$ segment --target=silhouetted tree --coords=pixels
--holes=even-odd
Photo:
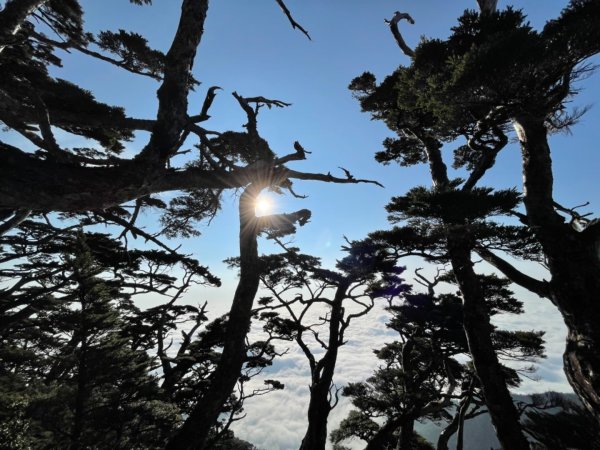
[[[0,234],[10,233],[29,217],[41,221],[55,219],[46,212],[64,211],[63,219],[106,224],[123,239],[140,237],[166,251],[175,260],[204,270],[207,282],[219,283],[208,271],[165,244],[161,238],[197,235],[196,222],[213,216],[219,209],[222,190],[242,188],[240,241],[241,277],[222,336],[222,352],[214,357],[214,369],[207,378],[208,387],[196,398],[181,428],[173,436],[167,448],[203,448],[223,408],[237,408],[231,395],[250,353],[263,351],[246,347],[245,341],[258,282],[257,236],[269,227],[284,233],[293,230],[293,222],[304,223],[310,214],[307,210],[271,218],[275,223],[254,217],[253,203],[262,189],[287,190],[294,196],[292,180],[298,179],[340,183],[369,182],[353,177],[347,170],[341,178],[328,174],[299,172],[287,168],[286,163],[305,159],[307,153],[299,143],[294,143],[294,153],[277,156],[258,132],[257,117],[260,108],[284,108],[288,103],[263,97],[244,97],[234,92],[233,97],[249,119],[243,132],[207,130],[199,125],[210,118],[209,112],[219,87],[209,87],[198,115],[188,112],[188,93],[198,84],[191,74],[196,52],[204,31],[208,0],[183,0],[177,30],[166,54],[150,48],[144,37],[125,30],[88,33],[84,30],[83,11],[78,1],[23,1],[8,0],[0,12],[0,119],[13,134],[19,134],[36,147],[38,151],[30,152],[0,141]],[[156,120],[127,117],[123,108],[103,104],[95,99],[93,93],[51,74],[51,67],[61,65],[60,53],[73,50],[136,74],[158,80]],[[182,357],[173,365],[165,353],[162,325],[158,319],[154,333],[139,334],[135,344],[151,349],[154,337],[165,374],[165,388],[181,382]],[[163,211],[159,233],[148,233],[136,223],[142,212],[152,207]],[[149,139],[133,158],[122,157],[123,144],[140,131],[149,133]],[[95,145],[69,148],[58,137],[57,128],[71,138],[91,139]],[[31,304],[23,297],[25,309],[13,304],[16,320],[36,310],[38,304]],[[293,18],[283,0],[275,0],[293,27],[309,35]],[[176,157],[190,152],[181,148],[193,138],[196,142],[186,162],[178,165]],[[168,204],[151,195],[166,191],[177,192]],[[200,318],[202,312],[189,308],[186,312]],[[136,5],[149,4],[150,0],[132,0]],[[20,289],[19,280],[14,287]]]
[[[494,164],[496,157],[507,141],[508,127],[513,126],[521,146],[523,177],[523,201],[526,212],[504,211],[518,218],[524,224],[523,233],[534,235],[543,252],[543,261],[552,275],[549,281],[539,280],[520,271],[496,252],[507,251],[515,256],[524,256],[519,247],[520,239],[513,233],[498,232],[496,244],[475,235],[470,247],[514,282],[553,302],[562,314],[569,330],[564,358],[566,375],[574,389],[588,409],[597,415],[600,410],[599,349],[597,296],[600,269],[597,222],[573,208],[560,205],[555,199],[549,133],[568,129],[586,110],[567,111],[567,104],[577,92],[574,83],[591,72],[592,66],[586,62],[600,50],[597,22],[600,17],[599,3],[592,0],[572,0],[557,19],[551,20],[539,32],[532,28],[522,12],[510,8],[498,12],[494,1],[483,5],[485,13],[465,12],[447,40],[424,40],[414,51],[404,44],[401,48],[411,59],[410,67],[400,69],[375,90],[374,78],[368,74],[355,81],[354,87],[362,92],[363,106],[399,133],[399,138],[386,141],[386,150],[377,156],[383,161],[396,160],[405,165],[428,160],[434,175],[443,180],[445,167],[437,156],[442,143],[465,135],[467,142],[454,152],[454,165],[471,171],[461,186],[462,191],[471,191],[476,183]],[[398,14],[389,22],[395,37],[400,37],[398,22],[411,16]]]
[[[260,315],[267,320],[266,329],[282,337],[296,342],[308,360],[311,374],[308,414],[308,425],[300,447],[303,450],[324,450],[327,442],[327,424],[329,413],[338,404],[338,390],[333,380],[339,350],[346,342],[346,332],[352,321],[367,314],[373,307],[377,299],[390,301],[408,289],[400,277],[404,269],[396,266],[395,261],[384,249],[355,242],[345,248],[348,254],[336,263],[337,270],[322,269],[317,258],[298,253],[297,249],[289,249],[284,253],[260,258],[265,271],[260,280],[272,295],[259,300],[262,306]]]
[[[588,244],[566,244],[571,239],[585,241],[590,234],[574,231],[561,220],[551,195],[551,169],[547,151],[535,150],[544,161],[526,175],[525,215],[515,211],[518,201],[518,194],[477,187],[477,183],[494,164],[496,156],[507,143],[507,123],[533,114],[543,123],[564,126],[570,121],[560,114],[563,102],[570,94],[570,81],[587,71],[578,64],[597,52],[594,20],[599,17],[597,1],[579,1],[571,3],[559,19],[548,24],[543,33],[535,33],[524,23],[522,14],[511,9],[496,13],[495,2],[482,2],[483,13],[466,12],[447,40],[425,40],[413,51],[403,40],[397,24],[404,19],[415,23],[407,13],[397,13],[389,22],[393,34],[403,52],[411,58],[411,66],[399,68],[378,87],[372,74],[366,74],[354,80],[351,86],[361,100],[361,106],[398,133],[398,138],[385,140],[385,151],[376,155],[381,162],[398,161],[402,166],[428,162],[434,189],[417,188],[390,204],[390,211],[399,219],[413,219],[411,230],[404,228],[404,239],[409,239],[410,232],[422,241],[410,248],[417,254],[420,247],[443,241],[465,302],[465,326],[477,372],[491,407],[490,412],[504,448],[528,448],[527,443],[518,428],[518,418],[502,380],[488,338],[489,332],[470,258],[474,250],[501,269],[514,281],[543,296],[570,295],[571,310],[582,305],[576,298],[593,298],[597,289],[598,260]],[[518,256],[526,255],[520,247],[531,244],[531,234],[536,236],[547,258],[563,258],[560,263],[550,264],[554,280],[549,284],[522,273],[493,254],[492,250],[511,250]],[[581,348],[594,341],[592,331],[586,332],[587,338],[569,346],[567,366],[572,382],[593,403],[594,381],[582,382],[598,371],[584,369],[582,364],[592,364],[596,353]],[[466,180],[450,179],[442,152],[443,143],[463,136],[468,142],[455,151],[455,166],[468,170]],[[530,228],[499,226],[480,227],[480,220],[491,214],[510,214],[519,216]],[[553,223],[570,236],[563,239],[556,232],[544,242],[541,236]],[[538,214],[542,204],[553,216],[534,225],[529,216]],[[581,312],[574,314],[561,307],[569,323],[576,316],[585,321],[591,316]],[[436,228],[425,224],[424,218],[438,221],[443,226]],[[538,70],[548,74],[538,80],[531,74]],[[586,267],[589,278],[582,279],[580,267]],[[593,328],[580,324],[578,335]],[[526,156],[525,166],[538,159]],[[559,243],[570,249],[557,249]],[[549,293],[554,282],[554,294]]]
[[[20,395],[22,410],[17,413],[27,419],[29,444],[35,447],[87,448],[91,446],[126,448],[140,445],[150,448],[161,448],[179,420],[178,408],[163,398],[156,376],[152,375],[153,366],[151,357],[143,350],[133,350],[130,338],[121,331],[126,325],[127,295],[120,292],[116,283],[106,283],[99,276],[107,270],[94,260],[84,234],[80,232],[72,243],[72,256],[65,255],[59,274],[36,280],[42,285],[56,282],[52,308],[40,309],[12,324],[11,332],[4,335],[1,346],[3,363],[2,378],[3,389],[14,389],[13,396]]]
[[[398,332],[400,339],[375,352],[383,363],[366,382],[350,384],[344,391],[358,409],[342,422],[339,429],[331,434],[334,444],[348,438],[357,437],[367,441],[367,449],[391,448],[414,449],[414,421],[423,419],[438,420],[451,420],[452,426],[438,444],[441,449],[452,434],[459,431],[459,441],[465,418],[475,415],[480,404],[473,397],[481,397],[480,386],[473,373],[471,364],[460,364],[455,357],[470,353],[463,327],[462,301],[456,294],[435,294],[434,288],[440,281],[453,282],[451,274],[436,277],[432,282],[417,271],[417,280],[428,288],[428,293],[404,295],[403,301],[390,304],[388,309],[393,314],[388,326]],[[495,351],[506,360],[532,361],[543,356],[542,332],[521,332],[494,329],[492,336]],[[522,313],[522,305],[506,287],[508,281],[492,276],[479,276],[487,305],[491,313]],[[506,380],[512,387],[519,384],[518,373],[503,366]],[[452,417],[455,398],[461,399]],[[384,419],[382,424],[374,419]],[[475,405],[467,416],[468,409]]]
[[[560,450],[572,449],[591,450],[599,449],[600,443],[599,439],[600,433],[598,425],[593,416],[580,403],[570,400],[564,395],[553,393],[549,393],[535,396],[534,403],[540,405],[546,404],[553,408],[553,412],[548,412],[538,409],[529,410],[525,413],[524,428],[535,441],[534,449],[547,450],[553,449]]]

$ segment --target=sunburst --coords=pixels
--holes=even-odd
[[[255,211],[258,216],[267,215],[271,213],[273,209],[273,203],[271,199],[265,196],[260,196],[255,203]]]

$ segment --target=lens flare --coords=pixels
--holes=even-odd
[[[272,201],[269,198],[265,197],[261,197],[256,200],[255,207],[255,211],[257,215],[266,215],[270,213],[272,211],[273,205]]]

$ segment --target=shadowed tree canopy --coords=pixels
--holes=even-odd
[[[101,210],[136,200],[143,208],[151,194],[168,191],[186,191],[187,195],[172,204],[177,213],[186,206],[195,206],[195,219],[218,208],[218,196],[223,189],[239,188],[257,180],[290,190],[294,179],[303,179],[345,183],[361,182],[348,174],[340,177],[324,174],[299,172],[286,168],[286,162],[305,159],[307,152],[296,142],[294,152],[278,158],[258,133],[256,117],[260,108],[285,107],[287,103],[262,97],[245,97],[232,93],[248,117],[245,132],[218,132],[200,126],[210,118],[209,111],[219,87],[209,87],[200,111],[195,114],[188,112],[188,93],[199,84],[191,74],[197,49],[203,35],[209,0],[183,0],[177,29],[167,53],[151,49],[143,36],[125,30],[103,31],[96,35],[85,31],[83,23],[84,12],[77,0],[61,2],[44,0],[28,1],[9,0],[0,13],[0,120],[8,129],[29,141],[37,150],[31,153],[0,140],[0,207],[6,228],[17,223],[30,212]],[[95,99],[94,94],[69,81],[53,77],[49,68],[61,65],[59,50],[76,51],[138,75],[158,80],[156,119],[141,119],[127,116],[122,107],[102,103]],[[131,158],[122,157],[123,146],[139,131],[149,132],[148,142]],[[195,150],[184,167],[172,166],[171,161],[191,135],[195,140]],[[89,143],[69,148],[56,137],[55,129],[87,139]],[[294,27],[308,33],[294,20],[282,0],[276,0]],[[141,5],[150,1],[134,1]]]
[[[469,355],[468,341],[463,328],[462,300],[455,294],[437,294],[434,289],[441,283],[456,284],[451,274],[438,275],[430,281],[417,270],[415,281],[427,287],[427,292],[420,293],[410,292],[390,302],[388,311],[392,314],[387,326],[398,333],[398,339],[375,351],[381,363],[373,375],[363,382],[353,383],[344,388],[343,395],[349,396],[355,408],[331,435],[332,442],[338,445],[346,439],[357,437],[367,442],[366,450],[383,448],[386,444],[389,448],[412,449],[415,444],[414,422],[418,420],[448,421],[449,425],[438,441],[438,449],[446,449],[449,437],[463,428],[465,419],[481,414],[482,396],[480,385],[475,376],[472,363],[460,361],[464,355]],[[544,355],[543,332],[529,331],[511,331],[494,328],[492,336],[494,351],[504,360],[532,362]],[[507,287],[509,281],[492,276],[481,276],[480,281],[484,291],[485,300],[492,315],[504,313],[523,314],[522,305]],[[518,370],[502,366],[508,384],[517,387],[520,381]],[[531,369],[526,367],[522,369],[525,374]]]
[[[465,302],[465,330],[473,326],[471,344],[486,342],[480,338],[489,333],[475,332],[484,315],[473,322],[467,321],[467,304],[475,305],[479,296],[470,265],[471,253],[477,253],[516,283],[543,297],[549,298],[560,310],[570,331],[564,356],[566,376],[586,406],[596,414],[600,411],[600,393],[597,326],[600,262],[597,251],[599,239],[597,222],[571,208],[562,206],[554,200],[552,166],[547,138],[549,133],[568,129],[583,112],[567,110],[567,103],[577,93],[574,83],[591,72],[590,58],[600,51],[597,23],[600,17],[600,3],[592,0],[570,1],[559,17],[550,21],[539,31],[533,29],[521,11],[510,8],[496,10],[496,2],[479,1],[481,12],[465,11],[447,39],[423,39],[413,51],[402,38],[399,26],[402,20],[414,23],[409,14],[397,12],[389,23],[393,35],[403,53],[410,58],[409,65],[400,67],[378,85],[373,74],[366,73],[354,80],[350,86],[360,100],[362,108],[397,133],[397,137],[385,139],[383,150],[375,156],[382,163],[398,162],[402,167],[427,162],[432,179],[432,189],[415,188],[405,196],[394,199],[388,207],[394,220],[408,220],[408,226],[397,228],[390,238],[407,253],[450,260]],[[522,154],[524,212],[519,210],[519,195],[514,191],[494,191],[476,186],[486,173],[493,168],[497,156],[508,143],[511,125],[515,130]],[[551,280],[540,280],[520,271],[501,256],[502,251],[520,258],[539,260],[551,272]],[[496,417],[510,417],[512,431],[504,432],[498,427],[500,441],[506,448],[528,448],[524,439],[510,443],[510,437],[519,433],[516,414],[501,413]],[[506,226],[480,222],[487,215],[509,215],[517,218],[523,226]],[[445,145],[454,142],[453,167],[467,171],[464,179],[452,179],[449,175]],[[478,367],[478,353],[470,345],[480,379],[490,360]],[[512,408],[506,391],[502,401],[506,411]],[[502,389],[490,387],[489,395]]]

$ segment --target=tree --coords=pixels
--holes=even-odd
[[[351,437],[359,437],[368,442],[366,449],[379,449],[386,445],[400,449],[411,449],[414,445],[414,421],[419,420],[451,420],[450,430],[440,437],[438,448],[442,448],[452,434],[458,431],[460,437],[465,417],[478,415],[479,404],[473,399],[481,396],[481,388],[474,375],[471,363],[461,363],[455,358],[469,353],[467,340],[463,329],[462,304],[460,297],[454,294],[435,294],[434,288],[442,281],[454,283],[452,274],[445,274],[430,281],[417,271],[417,281],[429,288],[427,293],[409,293],[403,296],[403,301],[390,304],[388,310],[393,314],[388,326],[399,333],[399,340],[386,345],[376,353],[383,363],[366,382],[352,383],[343,391],[358,409],[342,422],[340,429],[331,434],[334,444]],[[542,332],[509,331],[494,329],[492,337],[495,351],[505,360],[531,361],[543,356]],[[522,305],[506,287],[508,282],[493,276],[482,276],[481,280],[486,302],[492,314],[505,313],[523,313]],[[512,386],[518,386],[519,378],[517,371],[503,366],[507,381]],[[460,399],[459,406],[452,415],[451,410],[455,406],[454,399]],[[373,419],[384,419],[380,425]]]
[[[121,446],[145,445],[149,448],[162,447],[180,424],[181,415],[190,413],[197,405],[197,399],[211,386],[207,382],[219,363],[227,319],[222,318],[207,325],[206,304],[201,307],[177,303],[190,285],[195,283],[204,269],[191,259],[156,250],[129,250],[107,235],[81,232],[81,223],[73,229],[54,229],[54,234],[40,223],[27,220],[18,226],[22,233],[1,236],[3,260],[14,263],[0,272],[7,284],[0,296],[6,319],[0,343],[0,355],[4,369],[0,378],[0,388],[10,394],[3,401],[2,416],[6,415],[6,440],[17,442],[27,439],[15,435],[17,423],[24,423],[29,430],[28,439],[55,445],[70,435],[58,431],[72,428],[70,424],[77,418],[74,435],[85,433],[84,439],[114,445],[116,428]],[[223,423],[214,422],[209,431],[210,445],[233,440],[229,425],[241,415],[244,400],[250,396],[262,395],[284,386],[272,379],[261,389],[245,392],[242,386],[276,356],[273,346],[267,341],[253,343],[245,347],[245,368],[238,373],[239,395],[230,392],[220,411],[228,417]],[[166,303],[144,310],[138,309],[132,301],[133,296],[149,292],[161,295],[167,299]],[[182,339],[176,352],[169,351],[173,338],[168,334],[181,328]],[[64,403],[75,397],[79,405],[75,412],[64,409]],[[154,421],[141,438],[134,436],[148,420]],[[167,273],[172,271],[179,264],[183,273],[181,281]],[[135,400],[135,409],[128,409],[128,396]],[[158,425],[163,427],[160,435],[151,432]],[[91,401],[95,405],[89,415],[87,406]],[[157,360],[163,372],[156,376]]]
[[[363,110],[372,112],[374,118],[383,119],[390,128],[398,133],[399,139],[386,139],[386,151],[377,156],[383,161],[399,161],[402,166],[428,162],[433,184],[432,189],[422,186],[411,189],[405,196],[395,197],[387,207],[392,222],[406,221],[408,225],[388,231],[372,233],[371,238],[401,255],[417,255],[433,261],[451,264],[463,301],[464,328],[469,344],[469,350],[500,440],[504,448],[525,449],[529,447],[520,427],[517,413],[507,388],[504,375],[493,348],[491,337],[492,329],[479,278],[474,270],[471,258],[477,239],[495,235],[490,231],[499,228],[488,218],[512,210],[519,202],[518,194],[511,190],[494,192],[491,188],[474,187],[482,175],[479,164],[462,187],[460,179],[450,180],[442,154],[442,142],[450,138],[434,119],[415,102],[415,94],[422,87],[410,85],[413,68],[400,68],[377,87],[374,76],[367,73],[353,81],[349,87],[357,93]],[[506,142],[505,138],[491,139],[492,145],[503,146]],[[518,230],[509,227],[507,233],[518,234]]]
[[[248,133],[228,132],[220,133],[202,128],[199,124],[209,119],[209,111],[218,87],[209,88],[199,115],[188,116],[188,93],[197,84],[191,73],[197,48],[202,38],[209,0],[187,0],[183,2],[178,27],[168,52],[164,54],[150,48],[143,36],[122,30],[101,32],[97,36],[84,31],[82,9],[77,0],[62,2],[44,0],[23,2],[11,0],[0,13],[2,87],[0,117],[4,124],[40,149],[33,155],[2,141],[0,204],[5,219],[4,228],[13,226],[33,211],[87,211],[104,209],[166,191],[189,191],[187,198],[216,198],[223,189],[242,188],[254,179],[286,181],[289,188],[293,178],[346,183],[359,182],[352,177],[337,178],[330,175],[302,173],[287,168],[284,163],[305,158],[304,150],[278,159],[256,131],[256,121],[248,123]],[[52,78],[48,66],[60,65],[60,49],[76,51],[111,64],[138,75],[154,78],[161,83],[157,93],[159,102],[156,120],[149,120],[127,117],[123,109],[98,102],[91,93],[68,81]],[[94,140],[101,149],[83,148],[69,149],[61,146],[53,132],[53,126],[74,135]],[[170,163],[191,133],[199,140],[195,162],[178,168]],[[131,139],[136,131],[150,131],[149,143],[132,159],[122,158],[123,142]],[[246,113],[261,106],[282,107],[287,103],[262,97],[245,98],[233,93]],[[304,31],[294,20],[282,0],[277,0],[293,26]],[[135,4],[151,3],[145,0],[131,0]]]
[[[388,82],[388,89],[405,91],[399,97],[400,103],[418,105],[422,121],[448,140],[465,134],[468,144],[455,151],[455,164],[472,170],[469,178],[462,186],[469,189],[493,164],[506,139],[510,125],[514,128],[521,147],[523,178],[523,201],[525,212],[511,211],[540,244],[551,278],[547,281],[538,280],[518,270],[493,250],[510,250],[505,247],[495,248],[484,241],[478,241],[472,249],[516,283],[553,302],[562,314],[569,331],[564,359],[567,378],[586,407],[597,416],[600,409],[600,391],[598,350],[600,341],[595,325],[599,316],[597,298],[600,263],[598,252],[598,222],[572,208],[561,206],[555,199],[549,133],[569,129],[586,110],[567,111],[567,104],[577,92],[575,83],[593,70],[588,60],[599,52],[597,22],[600,12],[597,1],[575,0],[570,2],[557,19],[549,21],[541,31],[533,30],[522,12],[510,8],[495,12],[495,2],[488,2],[484,15],[466,11],[447,40],[426,40],[414,51],[406,52],[412,59],[412,67],[397,74],[398,86]],[[419,152],[406,150],[410,133],[400,142],[389,143],[388,161],[395,156],[408,164],[419,159]],[[518,242],[514,236],[498,234],[506,241]],[[398,19],[390,25],[398,36]],[[406,116],[399,109],[398,116],[401,123]],[[391,115],[388,120],[399,128]]]
[[[209,387],[200,397],[182,426],[168,443],[168,448],[202,448],[240,377],[242,367],[247,358],[245,340],[251,317],[252,304],[258,285],[257,236],[270,227],[284,234],[293,230],[293,222],[305,223],[309,216],[308,210],[262,219],[256,218],[253,209],[256,198],[263,189],[286,190],[294,195],[292,180],[298,179],[340,183],[371,182],[355,178],[347,170],[342,178],[328,174],[298,172],[287,168],[286,163],[305,159],[308,152],[296,141],[293,153],[277,156],[258,132],[257,117],[260,108],[284,108],[288,103],[263,97],[244,97],[234,92],[233,96],[247,116],[244,132],[207,130],[199,125],[209,119],[209,111],[219,88],[215,86],[208,89],[199,115],[189,115],[187,95],[197,83],[191,73],[196,51],[201,39],[208,6],[208,0],[184,0],[176,33],[167,54],[152,50],[142,36],[125,31],[92,34],[84,32],[81,7],[78,2],[34,1],[21,2],[12,0],[0,12],[0,64],[2,71],[0,90],[0,119],[12,132],[20,134],[39,149],[32,153],[0,141],[1,178],[0,197],[1,220],[0,232],[6,233],[28,217],[47,218],[46,212],[63,211],[70,220],[81,218],[123,228],[121,238],[140,236],[170,252],[175,257],[183,257],[163,243],[160,237],[191,236],[199,234],[194,226],[197,221],[212,217],[219,210],[222,191],[241,187],[244,191],[240,199],[240,279],[224,334],[223,349],[209,378]],[[127,117],[123,109],[98,102],[91,93],[74,84],[51,76],[48,67],[60,64],[59,50],[76,51],[111,64],[138,75],[154,78],[160,82],[156,120],[149,120]],[[149,208],[165,210],[161,220],[163,228],[158,234],[149,233],[135,225],[140,213]],[[147,143],[132,160],[121,157],[124,142],[131,139],[138,130],[151,133]],[[95,141],[98,148],[67,148],[58,142],[54,129]],[[188,152],[180,148],[194,136],[195,154],[179,167],[174,158]],[[184,191],[167,204],[151,195],[166,191]],[[282,0],[276,0],[292,26],[309,35],[293,18]],[[131,0],[137,4],[149,4],[148,0]]]
[[[286,252],[261,258],[263,269],[261,280],[272,296],[260,299],[260,316],[268,320],[265,329],[285,339],[296,341],[308,361],[311,374],[307,429],[300,446],[301,450],[324,450],[327,442],[327,422],[330,411],[337,405],[339,390],[333,380],[339,350],[346,342],[346,333],[352,321],[369,313],[378,299],[392,299],[408,289],[400,276],[404,269],[396,266],[395,259],[377,247],[364,245],[359,242],[354,242],[345,249],[348,254],[337,263],[335,271],[322,268],[318,259],[307,255],[300,254],[297,249],[285,248]],[[279,315],[276,310],[284,310]]]
[[[537,446],[540,450],[551,449],[565,449],[572,448],[592,450],[598,448],[598,438],[599,434],[598,425],[591,414],[579,403],[568,399],[560,394],[550,393],[542,397],[549,397],[536,400],[541,401],[549,401],[554,408],[559,410],[552,412],[548,412],[537,410],[526,411],[524,426],[529,435],[535,440]]]
[[[262,232],[274,238],[293,233],[296,229],[296,224],[304,225],[310,217],[310,211],[304,209],[290,214],[279,214],[257,217],[255,211],[256,200],[262,190],[272,185],[272,180],[251,183],[241,195],[239,205],[239,238],[240,252],[239,261],[240,275],[225,329],[222,352],[215,367],[208,380],[209,385],[199,398],[182,427],[169,442],[167,448],[171,449],[204,448],[211,430],[235,386],[247,356],[246,338],[251,324],[253,303],[259,286],[262,268],[258,253],[258,237]],[[249,119],[256,116],[250,108],[248,112]]]
[[[57,282],[61,277],[53,275],[58,286],[52,308],[37,309],[35,316],[26,316],[12,326],[2,339],[2,390],[13,390],[12,396],[18,396],[22,405],[15,413],[27,420],[29,445],[40,447],[49,445],[75,449],[93,446],[125,448],[139,445],[149,448],[160,448],[164,443],[179,420],[178,407],[163,399],[156,377],[152,375],[153,367],[152,360],[144,349],[133,349],[130,337],[121,330],[126,327],[127,295],[119,291],[115,283],[106,283],[98,276],[107,269],[97,264],[93,259],[83,233],[78,233],[71,256],[66,256],[61,271],[67,283]],[[37,280],[43,285],[45,280]]]

